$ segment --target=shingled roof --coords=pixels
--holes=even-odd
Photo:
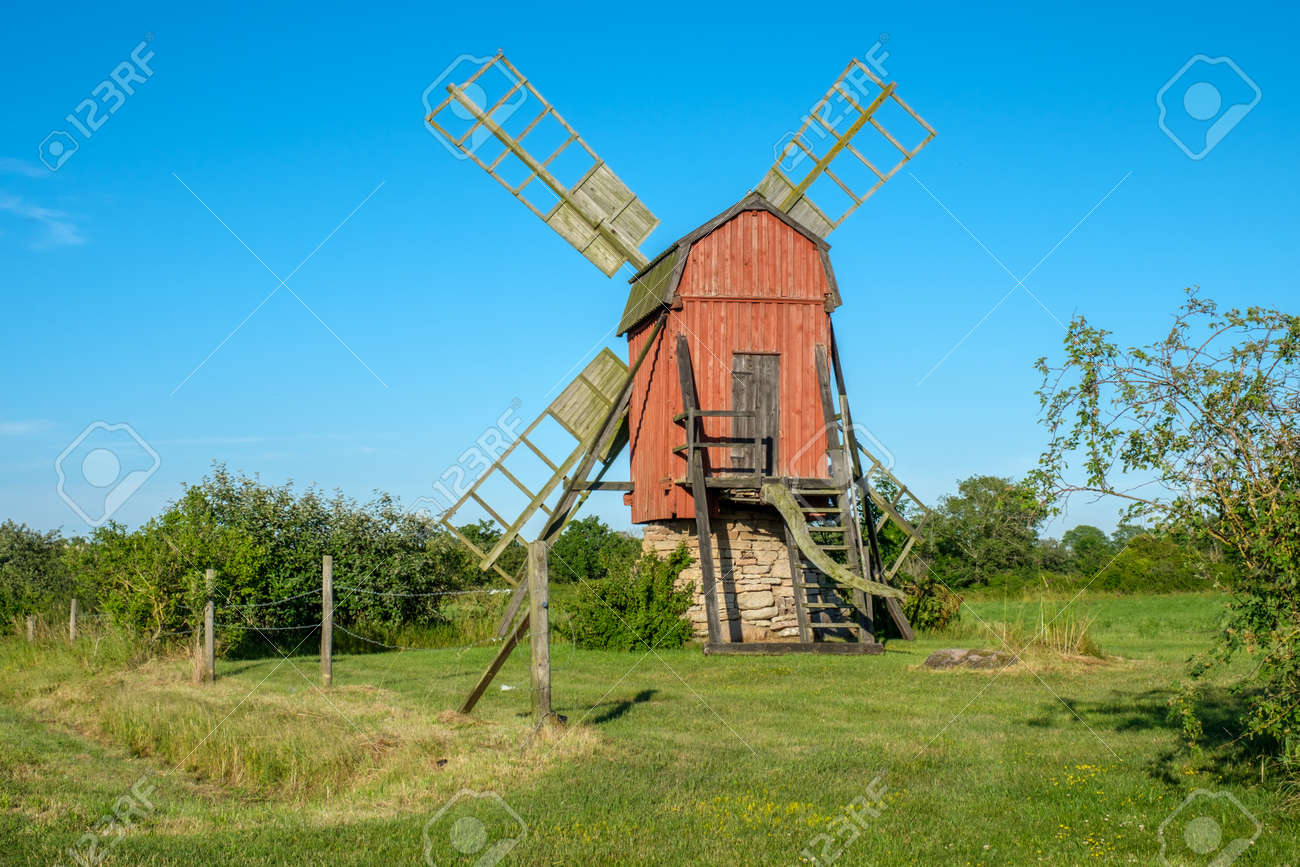
[[[830,245],[822,238],[756,193],[751,193],[742,200],[676,241],[652,260],[630,280],[631,287],[626,306],[618,327],[618,335],[622,335],[659,310],[673,307],[685,264],[693,244],[708,235],[743,212],[758,210],[768,211],[784,223],[814,243],[817,247],[827,276],[830,294],[827,310],[840,306],[841,301],[828,253]]]

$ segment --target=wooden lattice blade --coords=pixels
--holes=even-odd
[[[481,63],[467,80],[447,82],[447,96],[430,110],[425,122],[461,155],[479,165],[605,274],[610,277],[627,261],[640,270],[648,261],[638,248],[660,221],[511,63],[501,53]]]
[[[864,460],[862,476],[856,480],[859,490],[864,492],[881,515],[875,529],[878,534],[886,524],[893,524],[906,535],[907,541],[891,562],[883,564],[885,580],[892,580],[906,561],[916,544],[922,542],[922,532],[931,515],[929,508],[875,456],[857,441],[859,453]],[[884,481],[894,494],[888,497],[881,489]],[[915,521],[904,513],[909,512],[915,517]]]
[[[797,133],[788,134],[785,144],[773,165],[755,190],[817,235],[826,237],[935,137],[935,130],[896,94],[894,82],[886,84],[856,57],[804,119]],[[877,111],[892,101],[913,120],[923,136],[913,147],[905,144],[876,118]],[[893,147],[888,161],[867,158],[852,144],[855,137],[869,126]],[[814,193],[822,197],[833,192],[835,205],[823,199],[821,206],[813,200]],[[866,181],[855,180],[864,167],[868,172]]]
[[[597,439],[606,421],[615,409],[629,376],[628,366],[611,350],[605,348],[580,372],[441,518],[441,522],[466,543],[480,560],[480,569],[495,569],[513,585],[516,580],[497,568],[497,560],[506,549],[517,541],[538,511],[552,514],[556,491],[588,452],[598,447]],[[487,549],[477,546],[457,529],[458,515],[465,506],[484,511],[501,534]],[[496,484],[522,493],[526,503],[522,509],[509,509],[493,501],[491,491]],[[548,421],[558,426],[555,436],[570,443],[564,453],[556,453],[554,441],[534,442],[539,426]],[[525,458],[540,460],[550,474],[544,478],[527,475],[520,470],[520,461]],[[607,443],[601,444],[601,460],[611,460],[627,439],[616,435]]]

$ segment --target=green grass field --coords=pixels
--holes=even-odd
[[[71,865],[92,851],[120,864],[248,863],[431,864],[531,864],[987,864],[1160,863],[1159,827],[1195,789],[1230,793],[1260,825],[1257,839],[1236,864],[1281,864],[1295,859],[1300,822],[1282,811],[1283,794],[1232,741],[1233,695],[1219,688],[1206,708],[1211,747],[1197,759],[1186,753],[1166,706],[1188,656],[1208,645],[1221,602],[1217,597],[1187,595],[1088,600],[1082,604],[1106,660],[1036,656],[1002,672],[930,671],[919,664],[936,647],[991,646],[978,620],[1038,622],[1037,603],[974,602],[956,635],[893,643],[884,657],[703,657],[697,649],[621,654],[553,648],[555,704],[569,726],[532,733],[525,653],[513,658],[473,720],[450,714],[493,650],[425,650],[338,657],[331,691],[321,692],[316,657],[221,662],[216,685],[191,686],[185,658],[114,665],[109,642],[81,641],[76,649],[4,639],[0,652],[0,862]],[[1169,863],[1202,864],[1257,829],[1223,797],[1197,797],[1165,827]],[[1220,829],[1219,848],[1202,855],[1188,849],[1188,832]]]

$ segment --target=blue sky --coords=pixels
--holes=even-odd
[[[0,40],[12,71],[0,141],[0,249],[5,307],[0,336],[7,386],[0,395],[0,516],[81,534],[88,524],[60,495],[56,461],[92,423],[128,424],[150,447],[133,446],[122,430],[97,429],[136,480],[114,517],[137,524],[220,461],[273,482],[313,483],[363,498],[376,488],[416,499],[518,398],[520,418],[536,416],[557,380],[603,345],[627,352],[611,333],[624,304],[627,272],[609,281],[473,166],[453,159],[423,126],[422,92],[456,57],[505,51],[663,221],[645,247],[651,254],[740,198],[771,164],[773,145],[808,109],[852,56],[863,57],[881,37],[888,76],[940,133],[932,144],[829,239],[845,305],[834,316],[857,416],[894,455],[897,473],[931,502],[971,473],[1022,475],[1040,450],[1033,359],[1058,353],[1064,320],[1079,311],[1134,341],[1157,335],[1192,282],[1221,303],[1295,307],[1298,252],[1296,14],[1290,7],[1181,3],[1156,8],[927,5],[915,12],[857,4],[818,11],[752,4],[646,8],[646,18],[611,19],[607,7],[423,7],[363,16],[314,3],[208,14],[169,6],[62,5],[57,12],[10,11]],[[1202,160],[1190,159],[1158,125],[1157,92],[1194,56],[1231,57],[1262,97]],[[64,119],[141,44],[151,74],[85,139]],[[78,147],[54,173],[40,165],[37,146],[55,129],[73,132]],[[1170,126],[1193,138],[1199,122],[1187,116],[1189,78],[1173,84]],[[1113,506],[1076,503],[1066,521],[1113,525]],[[617,495],[605,495],[594,510],[619,527],[629,519]],[[1218,79],[1228,102],[1251,90],[1238,79]],[[69,453],[85,487],[84,441]],[[64,485],[75,503],[94,493]]]

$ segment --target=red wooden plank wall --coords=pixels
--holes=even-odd
[[[686,475],[686,459],[671,450],[684,442],[684,428],[672,422],[672,415],[681,412],[681,396],[676,364],[677,334],[687,334],[702,409],[732,408],[732,353],[780,353],[780,442],[778,448],[779,475],[826,477],[826,437],[815,364],[815,345],[829,346],[829,315],[823,307],[829,284],[816,246],[766,210],[745,211],[693,245],[679,286],[683,309],[671,311],[662,332],[637,375],[630,410],[631,477],[635,487],[629,498],[634,523],[694,516],[691,494],[673,481]],[[629,358],[635,358],[650,334],[653,318],[629,334]],[[708,419],[705,430],[712,435],[730,435],[731,419]],[[710,458],[720,466],[729,462],[728,448],[722,447],[710,451]]]

